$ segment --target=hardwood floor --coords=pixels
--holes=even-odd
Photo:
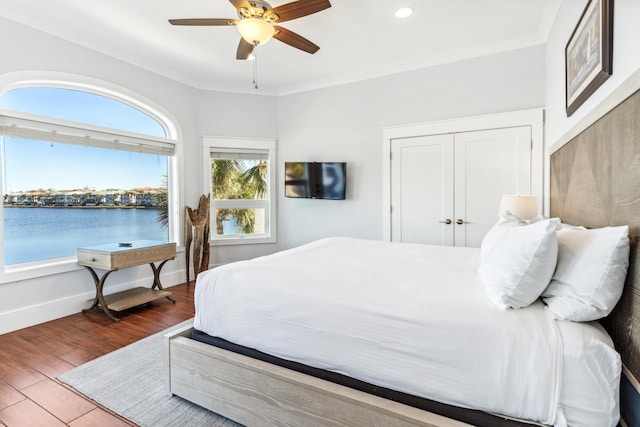
[[[195,287],[194,283],[175,286],[168,289],[176,300],[176,304],[164,299],[119,313],[121,320],[116,324],[100,310],[93,310],[87,314],[80,313],[10,333],[0,335],[0,427],[29,426],[45,427],[52,426],[71,426],[75,427],[92,426],[132,426],[130,422],[121,418],[58,381],[57,376],[77,366],[167,328],[194,316],[193,292]]]

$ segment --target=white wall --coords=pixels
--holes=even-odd
[[[582,120],[633,74],[640,69],[640,0],[615,0],[614,10],[613,63],[613,73],[608,80],[577,109],[571,117],[567,117],[565,111],[565,46],[575,27],[587,3],[587,0],[570,0],[562,2],[547,42],[546,53],[546,66],[545,70],[546,86],[545,94],[546,102],[545,107],[546,111],[545,138],[548,146],[552,146],[575,126],[579,125]]]
[[[199,95],[198,109],[201,135],[206,136],[236,136],[253,138],[278,139],[277,107],[276,98],[271,96],[260,96],[222,93],[218,92],[204,92]],[[275,244],[266,243],[265,244],[249,245],[245,244],[239,245],[212,246],[211,262],[215,265],[229,263],[237,260],[248,259],[275,252],[276,248]],[[197,183],[202,188],[202,161],[197,165],[189,165],[194,169],[198,168],[199,174]]]
[[[203,93],[197,90],[118,60],[70,43],[0,17],[0,40],[3,40],[0,64],[0,82],[12,73],[30,71],[36,76],[48,72],[73,74],[99,80],[135,92],[161,107],[177,121],[183,142],[180,215],[184,214],[184,204],[195,207],[202,192],[201,135],[206,134],[221,134],[233,136],[262,135],[274,136],[277,132],[275,101],[259,96],[240,96],[218,93]],[[86,269],[72,265],[60,269],[68,271],[43,277],[0,284],[0,333],[70,314],[79,312],[95,292],[92,279]],[[105,283],[106,293],[137,285],[149,285],[152,275],[148,265],[114,272]],[[169,286],[184,282],[185,278],[183,253],[179,253],[177,259],[166,264],[163,270],[163,285]],[[244,120],[243,114],[256,120]]]
[[[542,107],[544,103],[544,45],[434,67],[336,87],[280,97],[278,101],[278,121],[279,167],[286,161],[347,161],[347,201],[286,199],[280,187],[278,201],[278,249],[284,249],[322,237],[338,235],[375,239],[381,239],[383,230],[382,212],[382,127]],[[278,183],[285,180],[281,169]]]

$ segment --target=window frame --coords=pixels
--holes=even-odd
[[[107,82],[80,76],[61,73],[44,73],[43,78],[37,79],[31,74],[27,80],[24,73],[16,72],[0,76],[0,97],[6,92],[16,89],[29,87],[58,88],[85,92],[115,100],[138,110],[157,121],[165,131],[166,138],[60,119],[12,110],[0,110],[0,125],[13,122],[51,132],[63,130],[87,135],[87,132],[98,140],[105,137],[131,144],[143,144],[147,142],[161,148],[173,145],[173,154],[167,154],[167,189],[169,224],[168,236],[170,241],[180,242],[179,207],[182,203],[183,195],[179,190],[182,186],[182,173],[179,167],[182,163],[182,140],[176,120],[151,101],[129,90]],[[0,284],[25,280],[78,270],[82,268],[77,263],[77,256],[68,256],[10,265],[4,265],[4,244],[0,248]],[[0,207],[0,241],[4,242],[4,207]],[[0,150],[0,172],[2,172],[5,159],[3,154]],[[55,142],[62,143],[72,143],[59,138]],[[4,174],[0,173],[0,188]],[[0,136],[4,136],[1,129]]]
[[[0,109],[0,136],[14,137],[49,142],[96,147],[125,151],[148,152],[154,154],[165,154],[172,157],[175,152],[175,140],[148,135],[144,135],[87,124],[85,124],[9,110]]]
[[[214,233],[210,233],[210,241],[216,245],[229,245],[275,243],[277,239],[276,226],[277,219],[276,214],[276,146],[276,140],[264,138],[208,137],[203,137],[203,167],[204,189],[209,194],[213,194],[212,187],[211,167],[212,153],[219,152],[239,153],[240,154],[252,151],[267,153],[268,176],[267,185],[267,200],[258,200],[246,199],[217,201],[211,198],[210,205],[210,229],[214,231],[216,226],[214,213],[216,208],[266,208],[266,220],[267,230],[264,235],[254,236],[244,234],[219,236]]]

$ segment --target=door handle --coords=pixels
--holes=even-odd
[[[448,225],[452,223],[452,220],[448,218],[443,221],[439,221],[439,223],[443,223]]]
[[[459,218],[459,219],[456,220],[456,224],[461,225],[466,223],[466,222]]]

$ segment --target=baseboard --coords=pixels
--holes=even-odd
[[[96,296],[94,290],[83,293],[24,307],[7,312],[0,313],[0,334],[3,334],[70,315],[78,313],[89,306],[89,302]],[[185,270],[177,270],[161,275],[163,287],[168,288],[185,282]],[[113,293],[125,290],[139,286],[150,286],[150,281],[153,282],[153,277],[144,277],[136,280],[125,283],[109,286],[109,293]]]
[[[620,398],[621,412],[621,416],[623,420],[622,424],[628,427],[640,427],[640,383],[627,368],[623,364],[623,374],[621,378]]]

